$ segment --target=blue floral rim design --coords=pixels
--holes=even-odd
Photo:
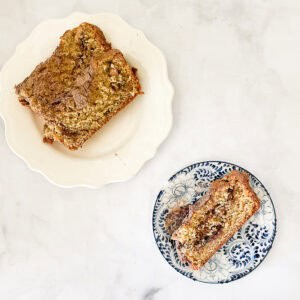
[[[245,169],[237,165],[222,161],[205,161],[190,165],[182,169],[170,177],[167,184],[159,193],[156,200],[153,211],[152,223],[154,238],[160,252],[168,263],[179,273],[195,281],[214,284],[223,283],[227,283],[241,278],[249,274],[257,268],[265,258],[272,247],[276,232],[277,219],[274,205],[270,196],[264,185],[251,173]],[[211,181],[223,176],[232,170],[240,170],[248,173],[250,178],[250,184],[261,201],[261,208],[209,261],[206,265],[199,270],[192,270],[187,264],[180,261],[174,244],[164,227],[164,221],[167,214],[172,207],[183,204],[194,203],[206,193]]]

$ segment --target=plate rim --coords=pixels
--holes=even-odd
[[[154,242],[155,240],[156,247],[166,263],[174,270],[179,274],[183,276],[196,282],[215,285],[220,284],[225,284],[233,282],[244,278],[250,274],[259,267],[266,258],[271,250],[273,246],[277,233],[277,223],[278,223],[276,211],[272,198],[269,192],[266,188],[264,184],[251,172],[237,164],[225,161],[219,160],[204,160],[206,161],[201,161],[190,164],[182,168],[171,176],[167,181],[168,183],[181,172],[185,169],[195,164],[210,163],[222,163],[231,165],[241,169],[245,171],[250,175],[256,179],[261,185],[266,192],[271,202],[273,208],[274,214],[274,235],[271,241],[271,243],[267,253],[265,257],[249,272],[240,277],[231,280],[227,280],[223,282],[212,282],[199,280],[195,278],[188,277],[187,275],[183,274],[176,268],[171,265],[166,259],[162,253],[155,237],[154,226],[154,212],[158,199],[163,191],[162,188],[158,193],[155,200],[152,212],[152,231]]]
[[[44,24],[54,22],[58,22],[77,17],[75,16],[90,18],[101,17],[105,16],[122,22],[128,29],[137,34],[154,50],[159,57],[161,66],[161,72],[163,79],[166,84],[167,95],[165,103],[168,108],[167,113],[165,127],[165,133],[161,135],[161,137],[155,141],[154,146],[150,148],[150,151],[145,151],[145,153],[136,165],[127,174],[123,174],[120,179],[119,176],[113,176],[109,179],[103,180],[98,180],[96,176],[85,178],[74,177],[70,182],[62,182],[62,176],[56,177],[51,174],[47,174],[47,169],[44,165],[39,165],[34,159],[29,157],[24,152],[20,151],[20,145],[18,145],[8,133],[8,117],[5,113],[4,106],[4,101],[0,99],[0,116],[4,123],[4,134],[6,142],[12,152],[18,157],[23,160],[29,169],[40,174],[50,182],[55,185],[64,188],[85,187],[95,189],[99,188],[114,182],[122,182],[128,180],[136,175],[141,170],[145,163],[152,159],[156,154],[159,148],[168,136],[172,128],[173,122],[173,112],[172,105],[174,97],[174,88],[169,78],[167,63],[166,58],[162,51],[146,37],[143,31],[132,26],[130,24],[117,14],[107,12],[91,13],[87,13],[75,11],[68,15],[60,18],[52,18],[46,19],[38,23],[31,31],[24,40],[17,44],[13,53],[7,61],[3,65],[0,71],[0,76],[2,76],[7,66],[14,58],[16,54],[33,34],[37,31],[38,27]],[[2,95],[3,89],[1,82],[0,81],[0,91]]]

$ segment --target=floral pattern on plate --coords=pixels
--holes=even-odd
[[[159,193],[154,207],[153,216],[153,231],[155,240],[161,253],[170,265],[178,272],[194,280],[207,283],[226,283],[243,277],[255,269],[264,259],[271,248],[276,232],[276,216],[274,206],[270,196],[268,192],[260,181],[253,175],[244,169],[236,165],[230,163],[217,161],[207,161],[191,165],[181,170],[172,176],[166,185]],[[253,189],[261,201],[261,208],[254,216],[247,221],[244,225],[212,258],[199,270],[193,270],[185,263],[181,262],[176,251],[175,244],[171,239],[164,226],[165,218],[169,211],[175,206],[188,204],[192,204],[204,195],[207,191],[211,182],[223,176],[233,170],[238,170],[247,172],[250,176],[250,184]]]

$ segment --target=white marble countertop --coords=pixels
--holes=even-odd
[[[61,189],[46,181],[44,177],[29,170],[25,164],[10,151],[5,141],[3,121],[0,124],[0,300],[46,300],[143,299],[147,300],[180,299],[295,299],[299,293],[300,244],[298,230],[300,223],[299,213],[300,93],[300,1],[242,0],[238,1],[210,0],[162,1],[138,0],[132,1],[77,0],[72,1],[0,0],[0,66],[11,56],[17,43],[23,40],[39,22],[48,18],[63,17],[75,10],[92,13],[105,11],[118,14],[133,26],[143,30],[150,40],[164,52],[167,58],[171,80],[175,86],[174,110],[174,127],[169,137],[160,148],[155,158],[147,163],[135,178],[123,183],[112,184],[98,190],[90,190],[85,188]],[[224,285],[210,285],[193,282],[174,271],[164,260],[154,243],[151,221],[153,205],[162,183],[177,170],[191,163],[204,160],[224,160],[239,164],[255,174],[265,185],[271,194],[277,211],[278,231],[273,248],[259,268],[243,279]]]

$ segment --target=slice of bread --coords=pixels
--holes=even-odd
[[[50,58],[37,66],[30,76],[16,86],[16,91],[22,104],[28,106],[45,120],[44,133],[44,142],[59,141],[72,150],[78,149],[83,143],[137,96],[142,91],[136,74],[136,70],[129,65],[120,51],[111,48],[111,44],[107,42],[102,31],[94,25],[87,23],[83,23],[74,29],[66,31],[60,39],[60,43]]]
[[[199,269],[227,242],[260,207],[260,201],[249,185],[249,176],[245,173],[237,171],[233,171],[222,178],[212,182],[208,194],[194,204],[189,206],[189,213],[180,226],[172,233],[172,239],[176,241],[177,250],[182,260],[188,262],[193,269]]]

